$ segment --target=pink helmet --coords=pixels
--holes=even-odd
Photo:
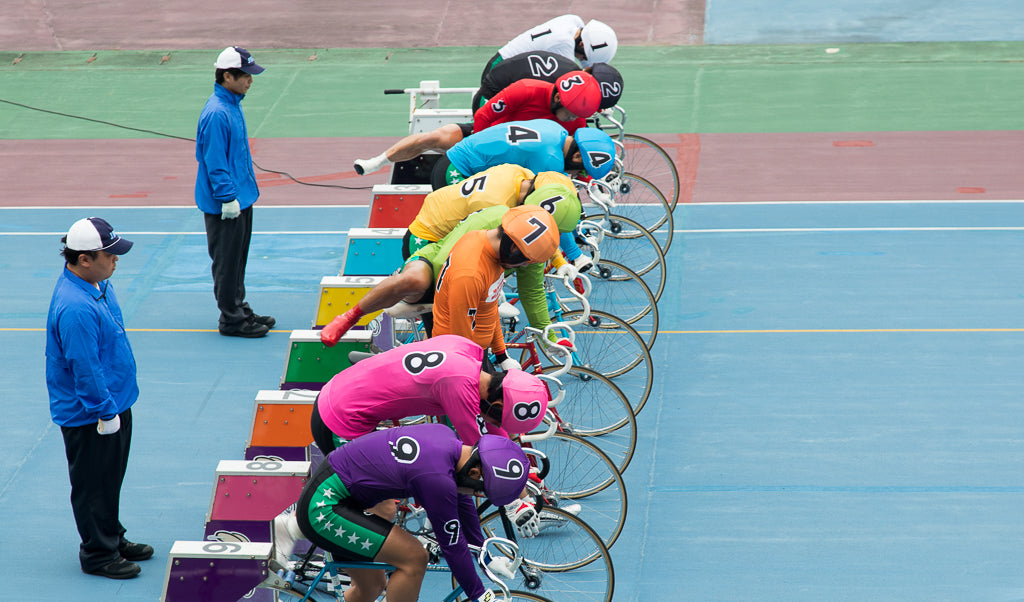
[[[541,423],[546,412],[550,395],[546,385],[541,379],[524,371],[512,369],[506,372],[502,384],[502,399],[503,403],[501,427],[509,433],[526,433],[531,431]]]

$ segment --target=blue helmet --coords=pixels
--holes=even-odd
[[[574,140],[580,153],[584,168],[588,175],[596,179],[602,178],[611,171],[615,163],[615,145],[609,136],[601,130],[594,128],[578,128],[574,134]]]

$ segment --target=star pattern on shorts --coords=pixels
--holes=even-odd
[[[321,512],[316,518],[316,521],[319,523],[323,522],[327,517],[324,513]]]
[[[362,542],[361,547],[364,549],[368,549],[372,546],[372,542],[368,539],[367,539]]]
[[[332,489],[328,488],[322,492],[323,497],[332,501],[335,494]]]
[[[325,501],[321,500],[316,503],[316,507],[319,508],[325,507],[327,504]]]
[[[353,544],[357,543],[359,538],[358,534],[354,533],[353,534],[349,536],[349,544]]]
[[[339,525],[339,526],[335,532],[335,536],[339,538],[340,538],[345,534],[345,530],[343,529],[343,525]]]

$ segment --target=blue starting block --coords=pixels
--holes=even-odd
[[[402,267],[403,262],[401,244],[407,228],[351,228],[348,233],[345,261],[341,274],[347,276],[385,276]]]

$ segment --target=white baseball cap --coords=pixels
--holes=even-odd
[[[76,221],[69,230],[65,238],[65,248],[76,251],[103,251],[117,255],[122,255],[128,252],[133,246],[133,242],[123,238],[116,234],[108,222],[101,218],[91,217]]]
[[[255,62],[250,53],[244,48],[237,46],[225,48],[220,54],[214,66],[218,69],[239,69],[246,73],[253,75],[260,74],[266,69]]]

